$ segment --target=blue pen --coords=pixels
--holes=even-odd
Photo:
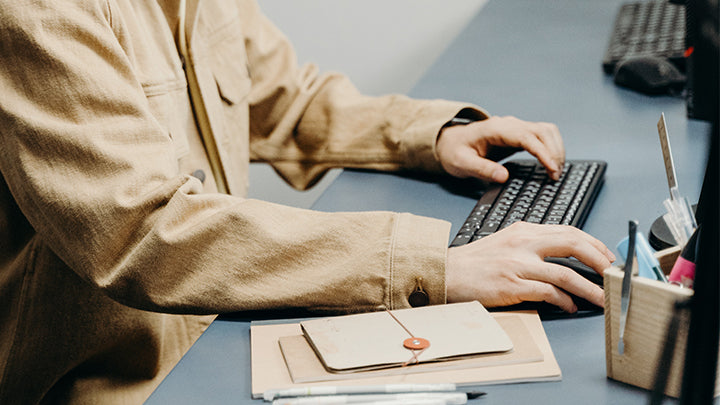
[[[647,240],[641,232],[637,232],[636,237],[636,248],[639,271],[638,276],[658,280],[664,282],[668,282],[667,278],[660,268],[660,265],[654,254],[653,250],[650,246]],[[618,251],[623,257],[627,255],[628,243],[628,237],[624,237],[618,244],[617,247]]]

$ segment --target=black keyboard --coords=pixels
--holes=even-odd
[[[502,184],[492,184],[479,200],[451,243],[451,247],[463,245],[491,234],[508,226],[517,221],[524,221],[534,223],[570,225],[581,228],[604,181],[604,174],[607,166],[606,162],[593,160],[574,160],[566,162],[559,180],[555,181],[549,178],[545,168],[535,160],[514,160],[504,164],[510,173],[508,181]]]
[[[677,65],[679,69],[684,70],[684,62],[686,27],[685,9],[683,5],[671,3],[665,0],[640,2],[623,3],[617,13],[613,28],[603,60],[603,68],[606,73],[613,73],[617,63],[626,58],[638,56],[654,56],[667,58]]]

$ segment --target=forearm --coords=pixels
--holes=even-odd
[[[296,188],[306,188],[329,168],[338,167],[364,168],[386,170],[412,169],[441,171],[435,152],[436,139],[441,127],[463,109],[472,109],[479,120],[488,114],[478,107],[444,100],[419,100],[400,95],[370,97],[360,94],[347,78],[337,73],[320,74],[316,66],[310,65],[298,67],[293,49],[285,37],[268,21],[259,14],[249,18],[246,44],[252,88],[249,98],[251,125],[251,159],[269,162]]]
[[[448,226],[443,222],[409,215],[384,212],[364,213],[323,213],[278,206],[252,200],[240,200],[209,215],[197,213],[193,216],[205,219],[196,223],[178,223],[174,212],[167,220],[159,218],[156,227],[135,247],[109,268],[107,279],[114,280],[105,287],[110,295],[129,305],[166,312],[202,313],[291,307],[346,312],[408,307],[407,299],[421,278],[432,304],[445,303],[445,279],[444,272]],[[168,208],[171,213],[177,202],[171,202]]]

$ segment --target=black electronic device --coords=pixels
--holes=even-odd
[[[602,275],[598,273],[592,268],[574,258],[568,258],[548,257],[544,261],[564,266],[574,271],[581,276],[600,287],[604,287],[604,280]],[[581,297],[569,293],[579,312],[603,312],[603,308],[596,305]],[[556,307],[555,311],[559,311]],[[548,312],[547,308],[544,312]]]
[[[562,265],[571,269],[589,281],[603,288],[604,280],[603,276],[595,271],[594,269],[574,258],[568,258],[548,257],[544,261],[551,263]]]
[[[582,226],[604,182],[604,174],[607,166],[606,162],[593,160],[572,160],[566,162],[559,180],[555,181],[549,177],[544,167],[537,160],[513,160],[505,164],[511,176],[505,184],[491,184],[480,198],[450,245],[452,247],[461,246],[489,235],[519,221],[548,224],[564,224],[578,227]],[[546,261],[568,267],[595,284],[603,286],[602,277],[591,268],[573,258],[547,258]],[[602,308],[596,306],[584,299],[572,296],[579,311],[585,312],[602,313]],[[562,312],[557,307],[542,303],[526,303],[523,307],[532,306],[546,315],[558,316]]]
[[[639,1],[623,3],[618,10],[602,62],[604,71],[609,74],[614,73],[617,64],[623,60],[631,58],[651,56],[664,58],[675,64],[680,70],[684,70],[685,42],[685,31],[686,19],[684,6],[663,0]]]
[[[568,313],[556,306],[546,302],[532,302],[528,301],[518,304],[503,308],[505,310],[537,310],[542,319],[571,318],[573,317],[603,314],[604,309],[592,303],[586,299],[565,291],[572,299],[577,308],[577,313]],[[567,267],[594,284],[603,287],[603,276],[598,273],[593,269],[574,258],[547,257],[544,261]]]
[[[700,198],[696,214],[699,226],[695,262],[694,293],[689,303],[690,315],[690,323],[688,331],[681,394],[681,404],[710,404],[715,396],[718,354],[718,340],[720,336],[720,256],[719,218],[720,204],[719,192],[720,180],[719,159],[720,137],[717,118],[712,127],[712,135],[711,147]]]
[[[697,243],[694,293],[690,303],[690,321],[680,400],[682,404],[704,404],[711,403],[715,394],[720,332],[720,226],[719,212],[720,208],[720,101],[719,77],[720,39],[719,6],[717,0],[687,0],[688,18],[688,45],[693,48],[688,61],[688,116],[710,121],[712,125],[709,156],[695,217],[700,227]]]
[[[718,118],[718,80],[720,70],[718,64],[718,24],[718,10],[720,6],[716,0],[686,0],[686,26],[687,36],[686,40],[687,54],[687,80],[686,93],[687,113],[688,117],[712,122]]]
[[[614,75],[614,83],[619,86],[624,87],[646,94],[654,95],[671,94],[681,94],[686,82],[686,76],[672,63],[665,58],[654,56],[639,56],[625,59],[618,63]]]
[[[720,37],[719,6],[717,0],[687,0],[687,43],[689,51],[688,64],[688,89],[687,108],[689,117],[711,121],[710,148],[702,188],[695,215],[699,226],[695,262],[694,294],[689,301],[690,322],[687,335],[680,403],[686,405],[711,404],[715,395],[720,333],[720,236],[720,91],[719,86],[720,69],[718,61],[720,57]],[[652,403],[659,403],[662,397],[656,394],[665,390],[661,383],[656,385]]]
[[[544,167],[537,160],[514,160],[504,164],[511,176],[504,184],[490,184],[464,222],[450,246],[460,246],[489,235],[518,221],[534,223],[571,225],[578,227],[582,226],[604,182],[606,162],[594,160],[571,160],[566,162],[559,180],[555,181],[549,177]]]
[[[718,0],[650,0],[623,3],[618,10],[603,59],[602,66],[606,73],[616,75],[615,83],[646,94],[679,94],[681,88],[686,101],[688,118],[712,121],[717,114],[718,80],[718,70],[717,43],[701,39],[718,32]],[[670,62],[676,68],[675,72],[654,58],[660,58]],[[622,72],[619,67],[624,63],[628,63]],[[684,77],[685,85],[679,86]]]

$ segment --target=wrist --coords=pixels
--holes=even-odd
[[[453,126],[458,125],[466,125],[473,122],[477,121],[477,120],[469,118],[464,118],[456,116],[457,117],[454,117],[449,121],[443,125],[442,129]]]
[[[464,108],[458,112],[455,116],[444,124],[440,129],[436,141],[436,145],[445,129],[450,127],[463,125],[467,125],[474,122],[488,118],[486,115],[482,114],[478,111],[470,108]]]

